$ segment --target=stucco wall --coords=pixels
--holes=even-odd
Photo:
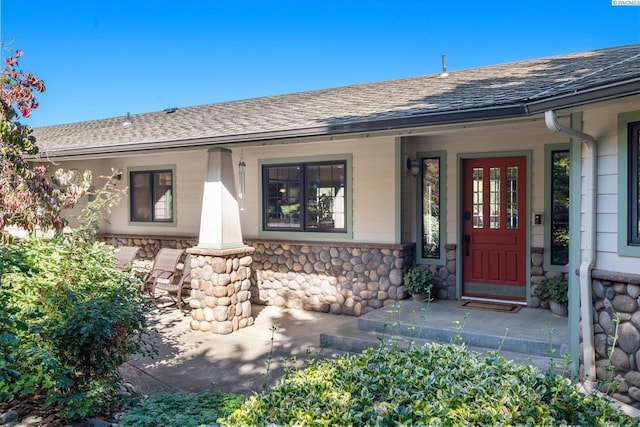
[[[353,228],[353,239],[345,239],[342,234],[324,235],[316,235],[308,237],[296,237],[297,240],[327,240],[384,243],[395,243],[395,237],[395,137],[365,138],[354,140],[326,141],[321,143],[289,144],[242,148],[242,155],[246,164],[246,188],[243,203],[245,209],[241,213],[242,232],[245,238],[263,238],[267,237],[286,238],[293,238],[291,233],[265,233],[261,231],[261,222],[259,216],[260,201],[259,162],[277,159],[285,163],[296,160],[311,160],[328,155],[340,154],[352,156],[352,169],[347,171],[352,177],[352,188],[348,189],[348,197],[352,197],[353,207],[350,216]],[[238,164],[240,157],[240,149],[233,148],[234,166]]]

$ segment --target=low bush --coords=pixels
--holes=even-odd
[[[113,406],[119,383],[117,368],[131,354],[151,349],[143,338],[148,307],[130,276],[115,268],[113,257],[104,250],[101,244],[84,241],[80,239],[58,237],[50,240],[33,238],[0,247],[0,252],[11,251],[20,255],[28,266],[12,271],[5,271],[0,278],[0,290],[5,294],[4,307],[25,328],[13,331],[15,339],[11,348],[12,372],[18,373],[7,382],[5,398],[11,396],[20,400],[39,401],[44,405],[57,408],[62,419],[78,419],[103,413]]]
[[[445,345],[431,344],[420,348],[416,347],[403,351],[386,347],[366,350],[362,355],[341,356],[331,360],[321,361],[301,371],[292,372],[269,390],[252,396],[235,413],[217,422],[229,426],[301,425],[438,425],[457,426],[480,425],[568,425],[613,426],[637,425],[636,421],[611,407],[605,399],[593,395],[583,396],[569,380],[549,372],[543,372],[531,366],[517,365],[494,353],[482,354],[468,350],[464,345],[452,344]]]
[[[158,426],[169,427],[173,426],[180,427],[205,425],[210,426],[218,426],[216,420],[221,417],[226,417],[240,407],[245,398],[239,395],[201,392],[192,394],[182,393],[160,393],[153,395],[146,399],[137,407],[124,414],[119,421],[119,427],[154,427]]]

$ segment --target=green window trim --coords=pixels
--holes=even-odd
[[[560,144],[547,144],[544,148],[545,152],[544,165],[544,213],[543,217],[544,237],[544,244],[543,267],[545,271],[558,272],[564,271],[565,265],[553,264],[551,259],[552,253],[552,224],[553,208],[552,204],[553,188],[553,159],[554,153],[563,152],[568,152],[570,162],[571,160],[571,143],[562,143]],[[567,253],[567,264],[569,261],[569,257]],[[571,191],[571,185],[569,185],[569,191]],[[569,248],[569,244],[567,244],[567,251]]]
[[[177,227],[177,177],[175,165],[153,165],[151,166],[128,167],[126,175],[128,190],[127,204],[128,218],[128,226]],[[142,177],[145,173],[149,174],[150,179],[157,174],[170,174],[171,180],[169,197],[170,197],[167,208],[171,210],[169,219],[155,219],[152,213],[149,213],[150,219],[146,220],[134,218],[134,208],[135,204],[133,199],[136,195],[132,178],[135,176]],[[149,191],[153,194],[153,188]],[[149,209],[153,210],[153,206]],[[154,196],[150,195],[151,199]]]
[[[446,175],[447,155],[446,151],[434,151],[430,152],[419,152],[415,154],[420,164],[420,173],[416,178],[416,216],[417,220],[416,225],[416,263],[428,265],[442,265],[446,263],[446,208]],[[425,174],[429,172],[425,170],[425,162],[430,162],[435,165],[438,164],[439,174],[437,181],[439,203],[436,207],[438,214],[438,222],[426,221],[432,224],[431,232],[437,228],[437,247],[431,249],[435,256],[426,256],[424,248],[426,236],[424,231],[425,216],[423,212],[424,208],[424,198],[425,186],[424,188]]]
[[[623,256],[640,257],[640,245],[629,242],[630,238],[631,228],[631,220],[639,214],[640,209],[632,204],[630,198],[632,194],[636,194],[632,189],[632,185],[638,186],[638,177],[630,177],[631,172],[637,172],[640,165],[633,163],[629,155],[630,140],[629,129],[630,124],[636,122],[640,122],[640,111],[629,112],[618,114],[618,229],[617,235],[618,243],[618,253]]]
[[[258,168],[260,186],[259,191],[260,202],[259,207],[259,236],[280,239],[323,240],[344,240],[353,238],[352,211],[352,154],[337,154],[335,155],[326,155],[302,157],[263,159],[258,161]],[[264,172],[271,167],[281,166],[285,169],[297,165],[330,165],[340,164],[344,165],[344,226],[338,229],[326,230],[319,229],[310,231],[291,227],[280,229],[267,226],[268,205],[267,200],[268,195],[265,189],[266,177]]]

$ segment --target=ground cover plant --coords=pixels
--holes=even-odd
[[[119,427],[191,426],[215,426],[219,425],[215,420],[229,415],[235,410],[239,408],[247,397],[239,395],[204,392],[200,393],[159,393],[146,398],[144,403],[125,413],[119,420]]]
[[[541,426],[548,425],[616,426],[639,425],[637,421],[611,407],[606,399],[593,395],[582,395],[568,379],[550,372],[543,372],[531,366],[517,365],[494,353],[482,354],[468,350],[464,344],[431,344],[421,347],[412,347],[405,351],[383,346],[377,349],[368,349],[360,355],[341,356],[331,360],[320,361],[303,370],[292,372],[269,390],[252,396],[233,414],[217,421],[222,425],[230,426],[297,425],[434,425],[459,426],[480,425]]]

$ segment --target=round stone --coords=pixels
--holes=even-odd
[[[214,271],[211,265],[206,265],[201,269],[200,274],[202,279],[207,281],[211,279],[212,276]]]
[[[611,318],[611,317],[607,311],[602,311],[599,315],[599,317],[598,322],[603,329],[607,335],[612,336],[615,332],[615,326]]]
[[[222,322],[218,322],[217,325],[217,333],[220,334],[228,334],[232,332],[233,332],[233,323],[230,321],[226,321]]]
[[[628,295],[633,298],[636,299],[640,296],[640,286],[632,284],[630,284],[627,286],[627,290],[626,290]]]
[[[619,293],[613,300],[612,303],[613,307],[616,311],[628,313],[632,313],[636,311],[638,307],[638,305],[635,299],[626,294]]]
[[[218,306],[214,308],[213,309],[213,318],[218,322],[222,322],[227,320],[227,307],[223,306]]]
[[[614,367],[618,370],[623,371],[628,371],[630,367],[629,357],[624,351],[619,348],[615,348],[611,356],[611,362]]]
[[[225,273],[227,269],[227,264],[225,258],[215,257],[211,259],[211,266],[213,270],[217,273]]]
[[[636,371],[628,371],[624,376],[625,381],[630,384],[636,387],[640,387],[640,372]]]
[[[630,354],[634,353],[640,349],[640,333],[637,328],[630,323],[626,322],[619,325],[618,334],[619,337],[618,342],[618,346],[626,353]]]
[[[391,284],[397,286],[401,285],[403,282],[403,271],[399,269],[392,269],[389,275],[389,279]]]

